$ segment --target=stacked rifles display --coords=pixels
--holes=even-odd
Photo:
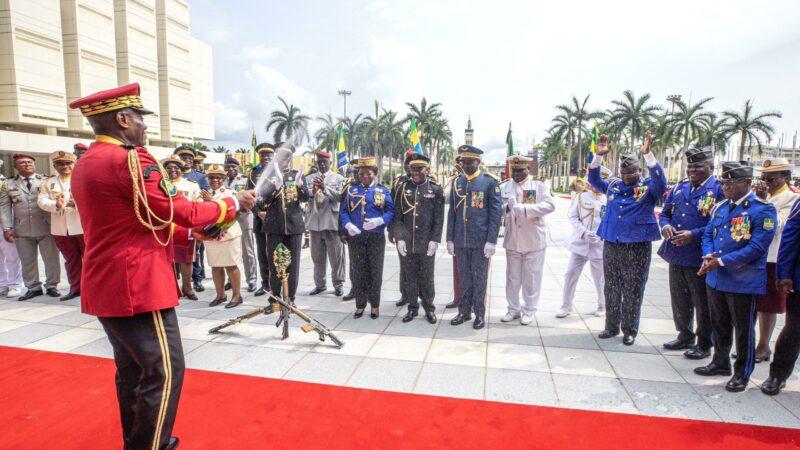
[[[281,298],[270,293],[269,297],[274,303],[229,320],[225,323],[209,330],[211,334],[219,332],[223,329],[265,313],[274,312],[279,312],[279,317],[276,323],[276,327],[283,325],[282,339],[287,339],[289,335],[289,318],[292,313],[306,322],[301,328],[306,333],[313,331],[318,333],[320,341],[324,342],[327,336],[340,349],[345,344],[335,336],[331,330],[296,307],[288,297],[288,275],[287,270],[292,260],[292,253],[284,244],[278,244],[272,256],[278,277],[282,282]],[[278,189],[273,180],[282,180],[282,175],[291,162],[291,153],[280,148],[275,156],[260,178],[255,189],[260,198],[264,198],[271,194],[271,190]]]

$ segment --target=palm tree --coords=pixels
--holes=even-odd
[[[444,118],[436,118],[429,125],[427,134],[429,139],[429,155],[432,161],[436,164],[438,170],[438,155],[439,149],[443,146],[452,145],[452,132],[449,126],[448,120]]]
[[[408,102],[405,104],[410,108],[409,117],[411,118],[415,118],[417,123],[417,128],[421,135],[421,145],[423,149],[426,149],[429,144],[429,138],[428,128],[433,124],[434,120],[439,118],[443,115],[440,109],[441,105],[440,103],[433,103],[429,104],[424,96],[418,106]]]
[[[711,146],[715,155],[720,155],[724,157],[728,141],[730,137],[730,133],[727,129],[729,120],[725,117],[719,118],[715,113],[711,113],[702,120],[702,129],[698,144],[704,146]]]
[[[213,148],[212,151],[216,153],[228,153],[228,149],[226,147],[222,146],[217,146]]]
[[[323,116],[319,116],[315,119],[322,124],[320,127],[314,134],[318,149],[326,149],[331,150],[335,148],[338,141],[338,123],[335,122],[331,114],[326,114]]]
[[[311,119],[309,116],[301,114],[299,109],[293,104],[288,104],[280,95],[278,98],[284,107],[284,111],[278,110],[274,111],[270,114],[271,120],[265,125],[265,131],[269,132],[274,127],[273,139],[276,143],[284,141],[297,145],[301,144],[305,141],[310,139],[308,128],[308,123]]]
[[[202,142],[196,141],[191,144],[191,147],[196,151],[208,152],[210,151],[208,147],[204,144]]]
[[[338,119],[344,124],[345,136],[345,140],[347,145],[347,149],[352,151],[355,153],[349,156],[352,158],[362,156],[361,151],[364,146],[364,137],[362,132],[363,128],[363,114],[357,114],[354,118],[348,117]]]
[[[661,106],[647,104],[651,97],[649,93],[643,95],[637,99],[632,91],[628,90],[623,92],[624,98],[621,100],[613,100],[612,103],[616,108],[611,113],[610,119],[616,123],[620,130],[629,129],[629,149],[634,149],[637,136],[641,136],[646,129],[648,124],[654,121],[658,111],[662,110]]]
[[[652,135],[652,144],[657,158],[661,161],[666,162],[667,158],[666,153],[667,148],[673,147],[678,141],[678,135],[677,128],[668,114],[664,114],[658,116],[655,122],[651,123],[650,127]]]
[[[384,109],[380,121],[382,125],[381,129],[381,133],[382,148],[384,153],[389,159],[389,170],[390,176],[393,176],[393,160],[403,153],[405,145],[405,133],[404,126],[407,120],[405,118],[397,120],[398,112]]]
[[[767,141],[771,140],[774,129],[768,118],[781,118],[782,114],[778,111],[773,111],[757,114],[753,111],[753,103],[752,99],[748,99],[745,104],[742,113],[734,111],[726,111],[722,114],[731,122],[725,128],[731,135],[739,132],[740,138],[739,147],[737,152],[736,159],[739,160],[743,157],[746,146],[752,146],[753,140],[756,144],[760,155],[762,142],[761,135],[763,135]]]
[[[573,116],[565,114],[558,115],[552,120],[553,124],[548,130],[548,131],[555,141],[562,141],[565,145],[567,149],[567,161],[566,176],[569,177],[572,171],[571,167],[573,143],[575,142],[576,132],[576,122]]]
[[[382,173],[383,156],[384,156],[380,148],[381,146],[380,137],[382,125],[381,117],[379,113],[379,104],[376,99],[374,102],[374,116],[368,116],[364,118],[362,131],[363,139],[371,153],[376,159],[379,173]]]
[[[711,101],[714,97],[708,97],[702,99],[693,105],[688,104],[679,99],[673,102],[677,110],[670,114],[670,123],[675,126],[677,136],[683,140],[682,148],[674,155],[677,159],[689,146],[690,140],[696,140],[701,136],[703,128],[703,121],[709,117],[709,112],[703,111],[703,107],[707,102]]]
[[[590,95],[588,95],[580,102],[574,95],[569,104],[556,106],[557,109],[561,111],[566,115],[571,116],[577,127],[577,146],[579,154],[578,159],[578,173],[582,172],[584,166],[583,149],[582,145],[583,141],[584,129],[588,135],[588,129],[586,129],[586,125],[590,120],[600,118],[603,114],[598,111],[587,111],[586,106]]]

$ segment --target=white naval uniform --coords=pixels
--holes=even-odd
[[[777,212],[777,222],[775,225],[775,233],[769,248],[768,253],[767,262],[772,263],[777,263],[777,257],[781,239],[781,234],[789,214],[795,201],[798,197],[798,194],[794,193],[787,185],[781,192],[773,196],[768,196],[767,201],[774,206]]]
[[[569,209],[568,215],[574,231],[565,241],[565,246],[571,253],[565,278],[563,302],[562,307],[568,310],[572,309],[576,286],[584,266],[588,260],[598,298],[598,307],[605,308],[603,257],[603,241],[596,233],[601,221],[601,212],[606,202],[605,195],[593,193],[590,189],[576,196]]]
[[[545,215],[552,213],[555,209],[555,201],[547,184],[529,176],[521,184],[510,179],[501,186],[505,227],[504,246],[506,250],[506,294],[509,312],[530,315],[536,311],[540,294],[546,245],[546,230]],[[523,307],[519,304],[520,290],[524,303]]]

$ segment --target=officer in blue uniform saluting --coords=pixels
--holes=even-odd
[[[658,253],[669,265],[669,280],[673,319],[678,335],[676,339],[663,344],[666,350],[688,349],[683,355],[690,359],[702,359],[708,357],[713,346],[711,324],[706,289],[705,276],[697,274],[702,262],[702,234],[709,220],[711,210],[716,203],[724,199],[721,184],[713,174],[713,154],[711,149],[688,148],[686,154],[688,179],[681,181],[669,192],[658,220],[664,240]],[[692,325],[695,314],[697,324],[695,333]]]
[[[711,211],[711,217],[702,238],[703,264],[697,274],[707,275],[706,280],[709,306],[714,337],[714,354],[711,364],[695,368],[695,373],[704,376],[731,375],[730,352],[734,330],[736,334],[736,358],[733,369],[734,374],[724,388],[731,392],[740,392],[745,390],[755,363],[755,333],[754,326],[757,295],[766,293],[766,258],[775,230],[777,215],[774,206],[759,198],[750,190],[754,169],[737,162],[724,162],[722,166],[721,180],[726,201],[718,203]]]
[[[603,340],[618,335],[621,327],[624,345],[632,345],[637,335],[645,285],[648,277],[652,250],[651,241],[660,240],[659,226],[653,210],[666,191],[667,181],[660,165],[650,151],[651,135],[648,130],[641,153],[647,164],[651,178],[642,179],[642,169],[638,155],[621,155],[620,160],[620,178],[604,179],[599,175],[603,157],[609,151],[607,135],[600,135],[596,154],[590,165],[588,180],[595,189],[607,195],[607,208],[597,232],[604,241],[603,262],[605,276],[606,315],[605,330],[597,336]]]
[[[354,165],[358,171],[358,182],[347,188],[340,204],[340,216],[344,230],[348,233],[347,241],[350,257],[356,306],[354,317],[358,319],[362,316],[368,302],[371,306],[370,318],[375,319],[379,317],[380,296],[385,248],[385,237],[384,230],[391,225],[394,215],[394,204],[389,189],[376,181],[377,167],[374,157],[362,157]]]
[[[457,260],[461,298],[459,312],[451,322],[452,325],[459,325],[471,319],[471,313],[474,309],[476,316],[472,327],[479,330],[485,326],[485,297],[487,282],[489,261],[495,251],[502,215],[502,203],[499,182],[496,178],[479,170],[482,151],[469,145],[463,145],[457,149],[464,173],[455,180],[449,196],[450,200],[447,228],[447,249],[450,255],[455,255]]]

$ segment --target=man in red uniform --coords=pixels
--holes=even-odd
[[[141,104],[138,83],[114,89],[97,93],[71,103],[70,108],[80,108],[97,136],[87,152],[76,163],[72,179],[72,193],[80,211],[85,243],[81,299],[83,312],[98,317],[113,347],[117,369],[116,380],[125,449],[174,449],[179,441],[171,435],[183,380],[184,360],[175,308],[178,304],[179,291],[174,271],[171,240],[187,246],[189,238],[202,238],[202,233],[189,229],[234,220],[237,209],[247,210],[255,203],[255,193],[245,190],[236,197],[215,202],[192,202],[176,192],[156,160],[143,146],[147,142],[142,115],[152,113]]]

